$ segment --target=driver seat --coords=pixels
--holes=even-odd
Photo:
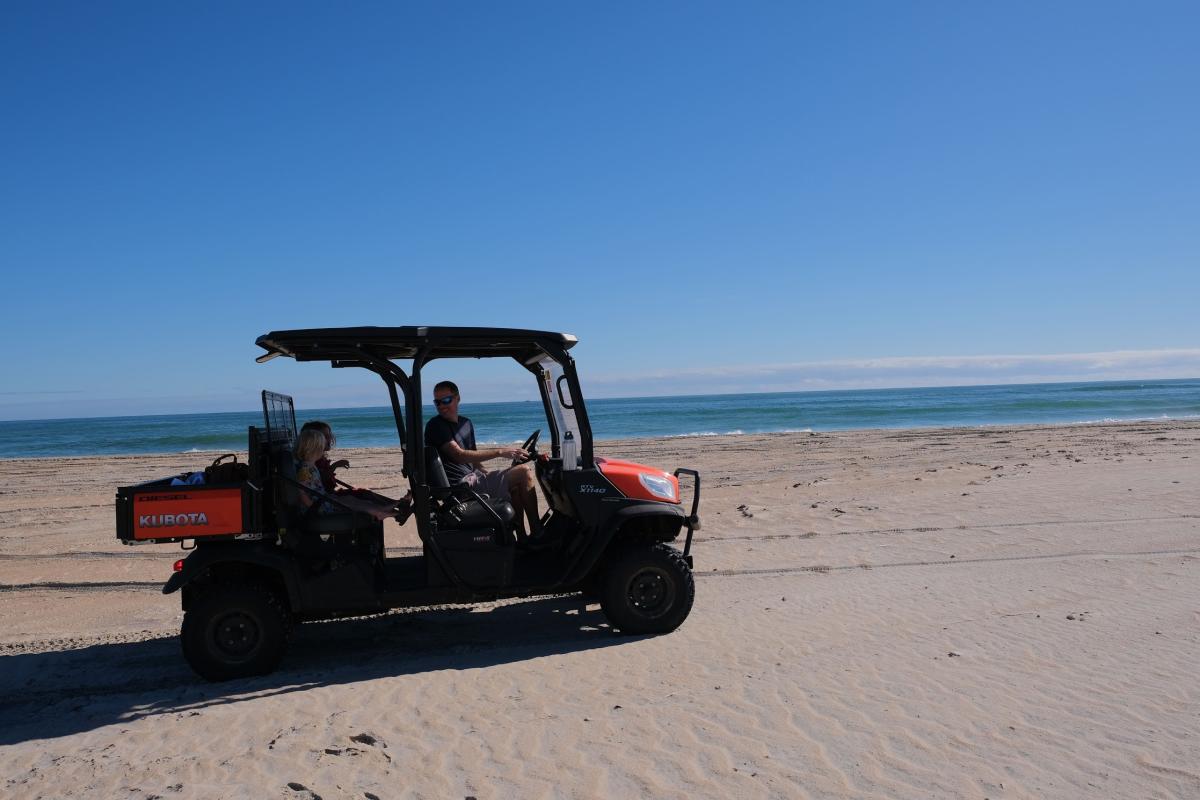
[[[505,531],[509,530],[516,515],[515,510],[508,500],[491,498],[487,495],[481,495],[462,483],[451,487],[446,475],[443,463],[436,448],[425,447],[426,476],[432,498],[440,502],[441,507],[438,513],[440,527],[446,529],[495,528],[499,517]]]

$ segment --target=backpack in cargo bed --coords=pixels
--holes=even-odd
[[[238,462],[236,454],[229,453],[221,456],[214,460],[212,464],[204,469],[205,483],[209,485],[237,483],[247,480],[249,476],[249,468],[247,464]],[[225,459],[232,459],[230,462]]]

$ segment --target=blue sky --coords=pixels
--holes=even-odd
[[[384,399],[368,376],[295,364],[254,365],[254,337],[271,329],[348,325],[461,324],[543,328],[576,333],[585,389],[609,395],[1200,375],[1200,157],[1198,6],[1194,3],[557,3],[11,3],[0,9],[0,148],[0,269],[4,274],[0,419],[253,408],[261,386],[294,392],[310,405],[379,404]],[[532,391],[503,366],[448,365],[445,372],[473,380],[477,399],[503,399]]]

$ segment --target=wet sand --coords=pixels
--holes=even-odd
[[[114,539],[113,487],[205,466],[204,455],[0,460],[0,794],[6,797],[249,798],[508,798],[512,797],[965,798],[1200,798],[1200,422],[1165,422],[786,434],[601,442],[597,452],[669,468],[691,466],[703,472],[702,528],[694,545],[698,589],[694,611],[678,632],[634,639],[612,634],[597,606],[567,597],[428,609],[301,627],[279,673],[215,686],[195,678],[178,653],[179,603],[159,590],[180,550],[172,545],[123,546]],[[400,490],[397,450],[348,450],[350,481],[386,492]],[[388,547],[396,555],[415,547],[415,532],[388,522]]]

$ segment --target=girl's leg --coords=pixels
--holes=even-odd
[[[339,501],[352,510],[369,515],[379,520],[383,520],[395,516],[396,512],[393,507],[379,503],[369,501],[350,495],[339,497]]]

